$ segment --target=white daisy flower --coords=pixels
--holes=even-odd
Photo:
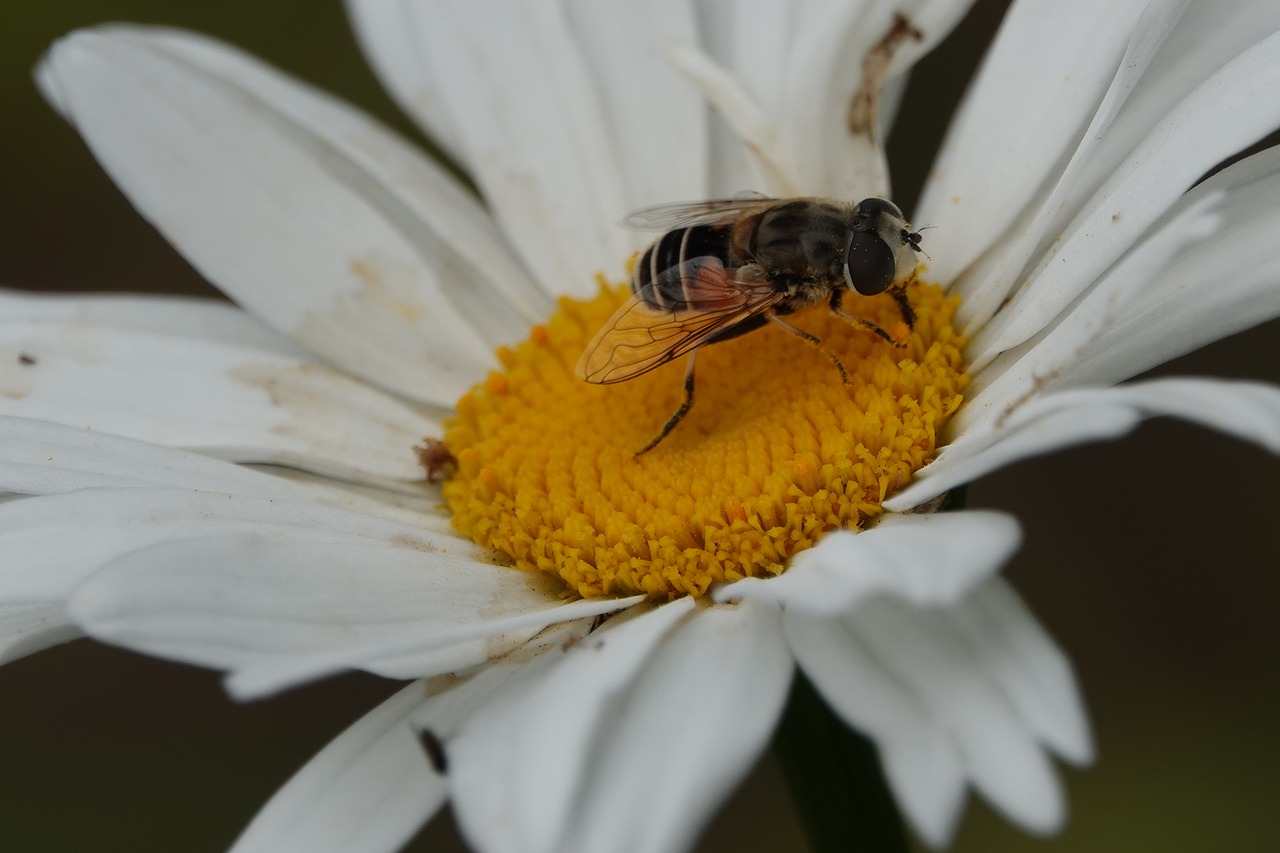
[[[1018,2],[1010,12],[941,152],[918,212],[929,262],[908,297],[917,319],[901,350],[822,312],[801,319],[850,370],[843,384],[824,355],[771,328],[699,352],[699,404],[657,449],[633,456],[682,399],[678,365],[606,388],[578,381],[573,363],[625,294],[612,278],[649,238],[613,227],[627,211],[663,201],[723,197],[752,186],[773,195],[889,196],[880,138],[909,65],[946,33],[968,4],[941,0],[830,9],[816,2],[769,9],[686,3],[484,5],[350,0],[351,15],[372,62],[403,106],[471,175],[485,200],[368,117],[225,46],[185,32],[116,26],[78,32],[57,43],[39,70],[40,85],[141,212],[241,308],[179,299],[0,296],[0,538],[0,652],[9,660],[79,635],[225,671],[233,695],[255,698],[348,668],[416,680],[337,738],[280,791],[239,839],[236,850],[394,850],[449,798],[468,841],[479,851],[682,850],[769,741],[797,664],[835,711],[875,743],[896,801],[927,843],[947,843],[970,785],[1013,821],[1036,833],[1061,826],[1064,803],[1049,755],[1088,763],[1091,735],[1067,661],[996,572],[1019,541],[1016,522],[992,511],[918,512],[947,491],[1021,457],[1125,432],[1147,415],[1175,414],[1280,449],[1280,392],[1266,385],[1185,379],[1113,385],[1171,357],[1280,313],[1280,256],[1269,239],[1280,217],[1280,153],[1264,150],[1195,185],[1204,172],[1280,124],[1280,10],[1265,2]],[[882,296],[857,309],[886,327],[906,312]],[[441,493],[422,485],[423,468],[453,469]]]

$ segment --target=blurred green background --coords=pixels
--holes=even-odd
[[[1023,521],[1027,542],[1007,573],[1074,660],[1094,719],[1100,761],[1089,770],[1063,769],[1073,815],[1064,834],[1046,841],[1025,836],[971,799],[955,851],[1272,851],[1280,848],[1278,711],[1280,622],[1273,617],[1280,587],[1275,561],[1278,460],[1257,449],[1176,422],[1148,423],[1124,441],[1063,452],[988,477],[970,490],[970,505],[1010,509]],[[249,706],[227,701],[215,675],[77,641],[0,669],[0,850],[222,850],[282,782],[327,740],[397,687],[374,677],[346,676]],[[112,188],[74,133],[41,102],[29,74],[47,43],[73,28],[112,19],[173,24],[222,37],[360,105],[414,138],[419,138],[384,95],[358,53],[338,3],[303,0],[202,4],[164,0],[113,0],[107,2],[8,0],[0,14],[0,189],[0,285],[45,290],[149,290],[215,294]],[[909,211],[943,127],[1003,10],[1003,2],[980,2],[973,15],[917,72],[891,147],[898,199]],[[803,851],[804,844],[772,758],[767,758],[709,828],[700,851]],[[1196,353],[1158,371],[1280,381],[1280,324],[1272,323]],[[414,841],[413,850],[461,850],[446,814]]]

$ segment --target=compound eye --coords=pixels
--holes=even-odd
[[[895,278],[896,266],[893,252],[889,245],[876,233],[859,231],[852,235],[845,254],[844,272],[848,285],[859,294],[869,296],[881,293],[887,289]]]
[[[863,215],[868,215],[878,213],[887,213],[899,219],[903,219],[903,213],[896,205],[887,200],[879,198],[869,198],[858,203],[857,212]]]

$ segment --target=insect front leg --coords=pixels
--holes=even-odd
[[[814,335],[789,324],[770,311],[765,316],[769,321],[813,346],[829,358],[838,371],[844,384],[848,385],[849,379],[846,368],[836,356],[823,347],[820,339]]]
[[[892,296],[908,329],[914,329],[916,316],[913,308],[908,299],[905,284],[904,286],[896,288],[891,291]]]
[[[905,341],[899,341],[877,324],[864,318],[853,315],[843,309],[842,304],[844,289],[839,287],[833,289],[829,303],[829,309],[836,315],[847,322],[871,332],[898,348],[906,347]],[[894,290],[893,295],[908,329],[913,328],[915,317],[904,291]]]
[[[652,440],[641,449],[635,453],[635,457],[639,457],[655,447],[673,430],[688,413],[693,403],[695,382],[694,375],[696,356],[696,349],[690,355],[687,363],[684,381],[684,398],[681,404],[674,414],[669,418],[660,431]]]

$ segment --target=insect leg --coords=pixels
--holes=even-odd
[[[913,329],[916,317],[914,310],[908,299],[905,286],[891,290],[891,294],[901,314],[903,320],[909,329]]]
[[[840,318],[853,325],[858,326],[875,334],[896,347],[901,348],[905,347],[905,342],[896,339],[880,326],[870,320],[850,314],[843,309],[841,304],[844,292],[844,288],[835,288],[829,301],[829,309]],[[906,299],[905,293],[894,292],[895,302],[901,294],[902,301],[897,304],[904,315],[904,319],[909,329],[914,325],[914,313]]]
[[[813,346],[829,358],[840,374],[843,384],[849,384],[849,378],[845,367],[835,355],[824,348],[819,338],[784,321],[773,312],[764,314],[769,321]]]
[[[693,405],[694,389],[694,374],[696,355],[696,350],[691,353],[687,363],[684,381],[684,398],[680,406],[664,425],[659,433],[647,444],[635,453],[635,457],[639,457],[655,447],[673,430],[686,415]]]

